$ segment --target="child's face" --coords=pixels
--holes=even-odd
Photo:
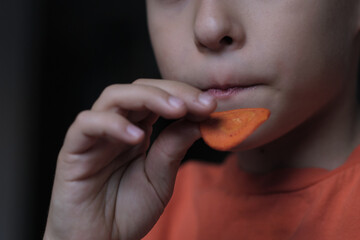
[[[349,84],[353,84],[358,54],[356,38],[359,22],[357,18],[358,0],[275,0],[271,1],[253,0],[147,0],[149,27],[155,53],[160,70],[164,78],[182,81],[204,90],[213,89],[208,91],[218,97],[218,110],[224,110],[248,107],[262,107],[269,108],[273,115],[260,132],[262,141],[255,141],[249,145],[259,145],[279,137],[313,116],[334,100],[353,93]],[[226,89],[232,87],[238,88],[221,91],[215,89]]]

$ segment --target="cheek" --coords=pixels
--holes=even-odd
[[[330,101],[345,89],[345,80],[349,78],[348,67],[344,63],[349,62],[347,58],[341,54],[334,54],[338,46],[330,43],[326,46],[319,44],[315,41],[307,41],[314,44],[307,44],[301,48],[289,48],[289,52],[281,51],[282,55],[277,62],[278,72],[278,78],[276,84],[277,87],[283,91],[285,97],[289,99],[289,102],[293,102],[299,107],[304,105],[304,107],[308,106],[309,108],[323,105]],[[301,44],[297,44],[297,46],[301,46]],[[327,50],[328,48],[333,50]]]
[[[279,121],[284,124],[288,124],[288,128],[292,128],[309,118],[325,106],[341,95],[345,88],[344,81],[346,74],[345,68],[340,67],[341,62],[330,58],[323,57],[323,54],[313,54],[320,50],[320,46],[313,45],[298,49],[290,48],[286,52],[286,48],[279,52],[275,59],[277,70],[277,77],[272,83],[272,87],[277,90],[274,102],[274,107],[279,115]],[[283,47],[287,46],[283,43]]]
[[[161,74],[163,78],[168,79],[174,80],[183,79],[182,73],[187,72],[185,70],[187,65],[189,61],[193,61],[189,57],[188,50],[184,49],[183,42],[179,39],[173,39],[167,36],[163,36],[163,38],[157,42],[156,46],[153,46],[158,65]]]
[[[350,77],[349,73],[350,51],[351,40],[347,36],[349,31],[332,24],[325,25],[322,19],[303,21],[296,19],[292,21],[283,21],[280,18],[279,22],[274,21],[274,25],[277,25],[276,31],[270,33],[265,30],[258,32],[268,33],[257,37],[258,41],[256,45],[262,47],[263,56],[262,60],[265,66],[270,66],[276,69],[277,75],[273,82],[275,88],[280,89],[285,98],[297,105],[310,105],[309,102],[316,102],[323,104],[338,93],[344,89],[344,80]]]
[[[259,38],[257,44],[262,53],[262,58],[258,58],[260,65],[264,68],[269,67],[275,69],[276,74],[270,83],[271,91],[269,89],[268,100],[272,113],[271,120],[266,128],[262,133],[263,140],[269,142],[287,133],[309,119],[323,109],[342,97],[346,93],[348,80],[352,77],[349,69],[350,51],[346,49],[342,46],[351,45],[349,40],[345,37],[341,39],[332,39],[328,36],[320,34],[316,31],[307,35],[304,32],[299,36],[299,29],[296,31],[286,30],[287,35],[279,33],[270,38]],[[258,143],[254,137],[254,142],[250,142],[248,147]],[[337,29],[337,33],[344,36],[344,33]]]
[[[193,55],[196,51],[193,40],[194,40],[191,22],[191,17],[183,14],[178,14],[176,12],[162,10],[164,11],[155,11],[149,14],[148,22],[152,45],[160,72],[163,78],[175,80],[182,79],[181,74],[189,70],[184,70],[184,67],[194,60]]]

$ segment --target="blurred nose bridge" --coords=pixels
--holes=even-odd
[[[229,6],[226,0],[200,0],[198,3],[195,19],[194,26],[194,31],[196,43],[198,47],[207,49],[213,51],[218,51],[228,47],[237,45],[241,41],[238,26],[233,22],[231,18]]]

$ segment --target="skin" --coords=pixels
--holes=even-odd
[[[269,120],[237,148],[239,157],[239,166],[247,171],[264,172],[280,167],[320,167],[332,169],[342,164],[359,141],[355,92],[358,51],[358,35],[360,23],[358,0],[322,0],[314,1],[304,0],[273,1],[233,0],[147,0],[150,34],[161,73],[166,80],[140,79],[131,84],[109,86],[89,110],[80,113],[69,129],[59,155],[52,197],[44,239],[141,239],[157,221],[171,196],[178,166],[187,150],[200,135],[196,122],[203,121],[211,112],[246,107],[264,107],[270,109],[272,114]],[[172,119],[181,119],[163,131],[146,154],[152,125],[159,116]],[[243,88],[235,94],[223,95],[213,94],[234,86]]]
[[[242,92],[224,99],[218,99],[218,111],[240,108],[255,107],[269,108],[272,113],[270,119],[246,141],[238,147],[240,166],[247,171],[264,172],[280,167],[318,167],[332,169],[342,164],[346,157],[358,143],[357,109],[355,95],[358,58],[359,1],[322,0],[318,2],[293,0],[285,1],[218,1],[212,0],[194,1],[148,0],[149,26],[153,44],[161,72],[165,78],[180,80],[204,90],[211,88],[225,88],[231,86],[248,86]]]
[[[80,113],[68,131],[62,148],[59,155],[48,220],[44,239],[139,239],[147,233],[160,216],[171,196],[177,170],[181,160],[191,144],[201,136],[196,123],[185,120],[181,120],[168,127],[156,140],[147,154],[152,125],[159,116],[175,119],[185,117],[189,118],[193,121],[200,121],[207,117],[216,107],[216,103],[213,98],[203,94],[200,90],[183,83],[163,80],[137,80],[133,84],[125,85],[116,85],[106,88],[91,110]]]

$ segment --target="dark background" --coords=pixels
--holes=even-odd
[[[146,25],[145,1],[93,0],[82,1],[64,0],[1,0],[0,5],[0,151],[1,156],[0,177],[1,196],[0,201],[0,239],[41,239],[45,225],[57,155],[67,129],[80,110],[88,109],[106,86],[116,83],[131,82],[138,78],[160,78],[151,48]],[[186,158],[198,158],[205,153],[217,160],[222,155],[207,149],[201,141],[192,147]],[[168,122],[162,120],[156,125],[155,134]]]

